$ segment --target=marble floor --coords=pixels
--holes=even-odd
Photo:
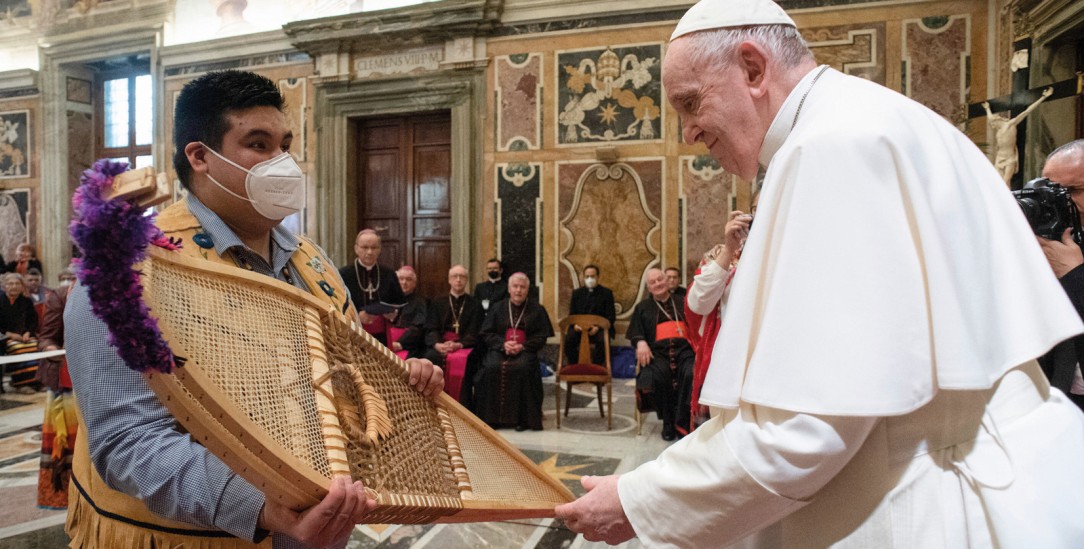
[[[553,376],[545,379],[544,430],[539,432],[503,430],[499,432],[552,475],[561,480],[577,495],[584,493],[578,481],[582,475],[602,475],[627,471],[656,456],[668,444],[660,438],[661,424],[653,415],[645,416],[641,435],[636,434],[632,380],[615,379],[613,429],[608,431],[605,419],[601,418],[593,387],[587,385],[574,389],[570,416],[562,418],[561,430],[556,428]],[[41,509],[36,506],[36,489],[44,395],[17,395],[10,392],[0,395],[0,549],[49,549],[66,547],[68,539],[63,530],[65,512]],[[570,549],[608,547],[587,541],[571,532],[557,519],[447,525],[358,526],[347,548],[406,548],[463,549],[483,547],[508,548]],[[640,544],[634,539],[620,547],[639,548]]]

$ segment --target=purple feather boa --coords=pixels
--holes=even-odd
[[[87,290],[93,313],[105,322],[110,332],[108,340],[129,367],[141,373],[153,369],[167,374],[179,365],[142,298],[143,288],[140,282],[141,275],[133,266],[145,259],[147,245],[152,243],[170,249],[176,249],[176,243],[170,241],[154,224],[155,215],[145,215],[142,208],[123,200],[107,201],[102,195],[112,186],[113,177],[128,170],[128,163],[101,159],[82,174],[80,186],[72,198],[75,217],[70,228],[71,235],[84,256],[75,263],[78,277]]]

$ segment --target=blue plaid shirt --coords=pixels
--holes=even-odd
[[[149,388],[139,373],[127,367],[107,340],[108,328],[93,313],[85,290],[80,284],[70,294],[64,318],[68,364],[83,419],[91,460],[108,486],[136,498],[158,515],[207,528],[216,528],[247,540],[256,540],[258,516],[265,500],[264,495],[185,433],[179,432],[177,422]],[[213,240],[216,252],[223,254],[228,250],[236,261],[245,263],[255,272],[289,282],[283,271],[289,268],[289,259],[299,246],[298,238],[280,226],[271,231],[272,260],[270,265],[259,254],[244,246],[234,232],[212,211],[190,194],[188,198],[190,210]],[[297,542],[285,536],[275,535],[274,547],[301,546]],[[305,283],[296,275],[291,277],[295,286],[307,291]]]

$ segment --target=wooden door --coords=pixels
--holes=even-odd
[[[450,115],[443,113],[367,119],[358,124],[358,230],[371,227],[382,236],[383,246],[380,263],[396,268],[405,264],[413,266],[419,275],[418,293],[431,298],[447,291],[447,271],[450,267],[451,209],[450,175],[451,168]]]

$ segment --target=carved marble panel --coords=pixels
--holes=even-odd
[[[962,123],[966,118],[966,105],[969,101],[970,91],[970,14],[929,17],[902,21],[902,58],[903,62],[902,89],[906,95],[925,105],[954,123]]]
[[[68,153],[68,179],[67,184],[68,196],[73,195],[80,182],[80,177],[85,170],[90,168],[94,160],[94,134],[93,119],[90,113],[74,111],[67,111]]]
[[[801,29],[801,33],[809,45],[819,63],[827,64],[842,72],[867,79],[885,85],[885,24],[881,22],[852,25],[841,25],[826,27],[813,27]]]
[[[684,200],[684,248],[683,252],[686,282],[690,282],[704,254],[717,244],[723,242],[724,229],[726,224],[735,192],[735,177],[724,170],[715,159],[707,155],[699,156],[684,156],[680,158],[680,183]]]
[[[32,221],[30,217],[32,211],[30,201],[31,189],[7,189],[0,192],[0,251],[7,262],[17,257],[16,250],[19,244],[29,242],[29,230]]]
[[[541,142],[542,58],[540,53],[532,53],[497,57],[495,61],[497,146],[497,151],[511,151],[536,150],[540,148]]]
[[[557,164],[557,245],[559,317],[566,315],[571,292],[582,283],[580,277],[584,266],[592,263],[600,266],[600,283],[613,290],[618,318],[627,318],[635,305],[645,295],[642,280],[646,270],[660,263],[662,232],[662,178],[664,163],[663,159],[643,159],[609,164],[574,162]]]
[[[542,168],[540,163],[510,163],[496,165],[497,184],[498,234],[498,253],[501,259],[505,273],[524,272],[535,286],[539,283],[537,277],[540,260],[539,238],[539,212]]]
[[[661,74],[662,44],[656,43],[556,52],[557,113],[555,117],[558,145],[573,146],[585,143],[599,143],[660,140],[663,121]]]
[[[288,78],[277,81],[279,89],[284,98],[285,113],[287,124],[293,133],[293,141],[290,148],[291,155],[299,162],[304,162],[306,158],[306,151],[307,137],[306,133],[307,103],[307,84],[305,78]]]
[[[0,179],[19,179],[32,177],[30,171],[31,162],[31,140],[32,130],[30,124],[30,110],[18,110],[14,111],[0,112]]]

